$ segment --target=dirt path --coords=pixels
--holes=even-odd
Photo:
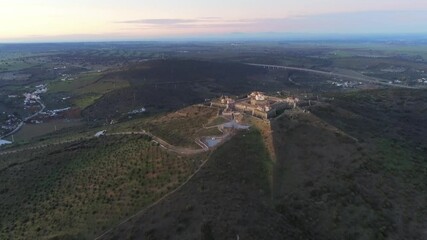
[[[134,218],[144,213],[148,210],[152,208],[170,196],[178,191],[190,181],[203,167],[208,161],[212,153],[212,151],[202,163],[194,173],[187,178],[187,180],[180,185],[175,189],[165,195],[153,203],[139,211],[133,215],[127,218],[118,224],[104,232],[100,235],[98,237],[94,238],[96,240],[101,239],[113,230],[118,227],[128,222]]]
[[[108,133],[103,136],[106,137],[110,136],[131,135],[143,135],[151,137],[153,141],[159,144],[160,146],[168,151],[174,152],[178,154],[185,155],[194,155],[207,152],[211,150],[208,146],[199,139],[195,140],[197,144],[202,148],[196,149],[175,146],[154,135],[147,131],[143,131],[133,132],[126,132]],[[151,208],[155,206],[169,197],[178,191],[190,181],[204,166],[208,161],[213,151],[211,151],[207,157],[193,173],[181,184],[176,188],[159,199],[158,200],[129,217],[125,219],[118,224],[109,229],[94,239],[100,239],[109,233],[116,228],[126,223],[136,217],[142,214]],[[51,146],[53,146],[97,138],[96,136],[87,137],[71,140],[63,141],[55,143],[29,147],[25,148],[8,151],[0,152],[0,155],[12,154],[18,152],[39,149]],[[221,142],[211,149],[214,149],[226,142],[234,136],[237,130],[229,130],[231,131],[224,132],[221,138]],[[19,164],[23,164],[27,162],[23,162]],[[7,169],[8,167],[5,168],[1,170]]]
[[[170,151],[174,152],[178,154],[187,155],[194,155],[209,151],[209,148],[207,149],[203,147],[200,149],[196,149],[188,148],[177,146],[170,144],[164,140],[154,135],[147,131],[143,130],[144,131],[132,132],[124,132],[116,133],[106,134],[106,136],[121,135],[142,135],[149,136],[163,148]]]
[[[213,152],[212,150],[207,157],[193,174],[188,177],[187,180],[180,185],[175,189],[162,197],[155,202],[144,208],[138,212],[131,216],[127,218],[118,224],[104,232],[102,234],[95,238],[95,240],[101,239],[116,228],[128,222],[138,216],[139,216],[160,203],[178,191],[183,187],[203,168],[210,158],[210,157]],[[206,152],[211,149],[199,139],[196,139],[196,144],[199,140],[202,149],[191,149],[178,147],[174,146],[147,132],[143,131],[144,132],[140,132],[132,133],[131,132],[125,133],[119,133],[122,134],[143,134],[151,137],[160,144],[164,144],[163,146],[168,149],[175,152],[183,154],[193,154],[197,153]],[[221,142],[217,144],[214,148],[216,148],[231,139],[236,134],[237,130],[231,130],[223,134]],[[224,124],[219,125],[215,127],[223,126]],[[114,135],[119,135],[118,133]]]
[[[143,135],[151,137],[155,142],[159,143],[161,147],[169,151],[176,152],[174,153],[185,155],[194,155],[209,151],[210,150],[205,148],[199,149],[194,149],[182,147],[172,145],[160,138],[146,131],[141,131],[137,132],[122,132],[105,134],[105,136],[129,135]],[[45,148],[50,146],[54,146],[85,140],[93,139],[98,137],[93,136],[87,137],[77,139],[62,141],[56,143],[46,144],[19,149],[7,151],[0,151],[0,156],[2,155],[11,154],[19,152],[38,149]]]

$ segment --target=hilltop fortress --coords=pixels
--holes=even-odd
[[[222,96],[222,97],[211,102],[211,106],[215,106],[217,107],[224,108],[223,113],[225,115],[231,115],[237,112],[240,113],[246,113],[264,119],[268,119],[276,117],[279,113],[287,109],[295,108],[299,102],[298,98],[291,97],[285,98],[280,98],[267,95],[261,92],[253,92],[245,98],[239,99],[234,99],[226,96]]]

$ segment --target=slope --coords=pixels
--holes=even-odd
[[[274,177],[274,198],[278,211],[289,218],[294,227],[304,232],[307,239],[426,239],[427,208],[425,204],[427,200],[427,158],[425,135],[427,123],[426,115],[419,114],[426,111],[426,92],[397,89],[392,90],[380,90],[341,94],[334,94],[331,103],[310,107],[310,111],[314,114],[302,113],[285,116],[275,121],[273,125],[277,159]]]
[[[298,233],[293,232],[284,218],[272,208],[270,194],[270,187],[268,179],[271,171],[272,164],[259,132],[255,129],[248,132],[242,132],[225,144],[212,154],[209,161],[204,167],[188,184],[164,201],[155,206],[133,220],[118,227],[111,233],[103,238],[108,239],[237,239],[282,239],[286,237],[295,237]]]

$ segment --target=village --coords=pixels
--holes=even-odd
[[[0,146],[2,145],[11,144],[12,142],[4,140],[3,138],[10,136],[18,132],[22,127],[26,123],[35,124],[39,124],[54,118],[59,118],[63,117],[65,113],[72,109],[69,107],[60,109],[46,110],[46,105],[42,102],[41,95],[47,92],[48,88],[46,84],[41,84],[36,86],[35,85],[35,90],[31,92],[26,92],[22,94],[23,98],[23,107],[24,111],[29,113],[30,115],[26,117],[22,117],[16,113],[8,113],[6,112],[0,113],[0,140],[1,138]],[[8,95],[8,98],[15,99],[21,98],[17,95]]]

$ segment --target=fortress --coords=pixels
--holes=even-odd
[[[245,98],[239,99],[233,99],[229,97],[223,96],[220,98],[211,102],[211,106],[214,106],[224,108],[223,114],[232,114],[235,112],[251,114],[253,116],[258,117],[264,119],[268,119],[276,117],[279,113],[287,109],[295,108],[300,99],[291,97],[285,98],[280,98],[276,97],[268,96],[263,93],[259,92],[253,92]]]

